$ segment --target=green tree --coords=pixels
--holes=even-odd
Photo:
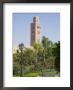
[[[38,58],[37,60],[38,54],[39,50],[40,52],[41,46],[39,43],[35,43],[34,46],[36,56],[35,60],[36,58],[36,64],[37,62]]]
[[[24,74],[32,72],[37,72],[35,73],[39,72],[41,76],[45,75],[43,74],[45,70],[48,70],[50,68],[51,71],[54,67],[59,73],[60,71],[60,42],[56,43],[52,43],[52,41],[51,41],[47,38],[44,36],[42,40],[42,43],[41,44],[37,43],[35,43],[33,49],[29,48],[24,48],[24,44],[23,43],[19,44],[19,49],[15,51],[17,52],[13,53],[13,75],[16,76],[20,76],[18,75],[23,76],[24,76]]]
[[[50,68],[50,69],[54,68],[54,66],[55,60],[54,62],[55,58],[53,54],[53,47],[52,49],[53,45],[53,42],[49,40],[49,39],[44,36],[43,35],[42,43],[43,49],[44,59],[45,63],[45,67]]]
[[[24,52],[25,60],[26,61],[26,65],[32,65],[35,61],[35,55],[34,50],[30,49],[31,48],[26,48]]]
[[[44,35],[42,41],[43,50],[44,58],[44,63],[47,55],[48,45],[49,47],[48,37],[47,39]]]
[[[60,40],[59,42],[54,44],[53,53],[55,57],[55,69],[60,72]]]
[[[13,54],[13,75],[18,75],[19,73],[20,68],[19,67],[19,55],[16,50],[16,53]]]

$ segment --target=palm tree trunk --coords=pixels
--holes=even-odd
[[[37,62],[37,55],[38,51],[36,49],[36,64]]]

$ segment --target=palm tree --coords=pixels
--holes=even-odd
[[[42,43],[44,56],[44,61],[45,63],[45,59],[47,52],[49,45],[49,43],[48,38],[47,38],[44,36],[43,35]]]
[[[39,49],[41,49],[41,45],[39,43],[35,43],[34,46],[35,51],[36,55],[36,64],[37,62],[37,57]]]

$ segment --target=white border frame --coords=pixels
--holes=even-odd
[[[10,3],[6,3],[2,6],[4,6],[4,15],[3,13],[4,17],[4,62],[3,64],[4,68],[3,72],[4,70],[4,87],[70,87],[70,6],[69,2],[68,4],[18,4],[12,3],[14,4]],[[13,68],[12,55],[12,13],[14,13],[14,12],[20,13],[24,12],[22,13],[32,13],[32,12],[36,13],[36,12],[40,13],[44,12],[45,13],[55,13],[59,12],[60,14],[60,33],[61,49],[61,56],[60,54],[61,63],[60,61],[61,67],[61,73],[60,71],[61,76],[59,77],[12,77],[13,74],[12,73]]]

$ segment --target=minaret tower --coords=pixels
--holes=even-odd
[[[41,43],[41,26],[39,21],[39,17],[38,16],[34,16],[33,18],[33,22],[31,24],[31,46],[34,46],[35,43]]]

